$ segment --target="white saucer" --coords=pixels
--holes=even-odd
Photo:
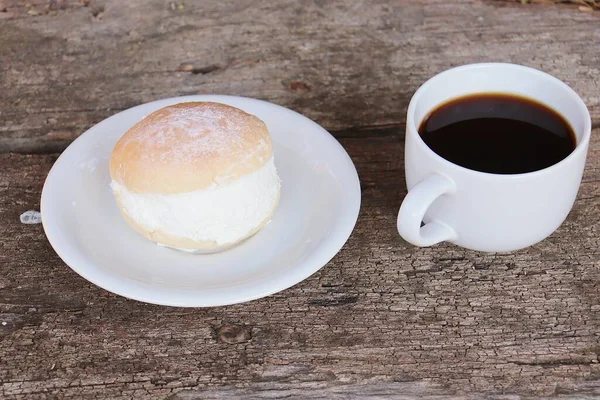
[[[323,128],[300,114],[279,106],[259,100],[231,96],[200,95],[166,99],[138,106],[114,115],[91,128],[71,144],[56,161],[45,182],[41,202],[42,222],[49,241],[60,257],[75,271],[89,281],[107,290],[126,297],[154,304],[194,307],[227,305],[256,299],[281,291],[305,279],[325,265],[341,249],[353,230],[359,213],[361,192],[357,172],[350,158],[341,145]],[[220,253],[207,255],[189,254],[158,246],[133,231],[120,216],[109,185],[108,159],[115,143],[131,126],[153,111],[168,105],[186,101],[216,101],[234,106],[256,115],[266,123],[273,139],[276,165],[283,184],[280,203],[272,221],[254,236],[237,247]]]

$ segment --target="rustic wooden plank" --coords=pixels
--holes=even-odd
[[[531,248],[511,253],[491,254],[468,251],[448,244],[418,249],[402,241],[395,230],[395,215],[405,191],[403,168],[403,134],[397,129],[343,132],[337,136],[357,165],[363,186],[363,204],[357,227],[346,246],[325,268],[303,282],[279,294],[245,304],[207,309],[183,309],[148,305],[113,295],[88,283],[63,264],[47,243],[41,225],[24,225],[19,222],[20,212],[38,208],[42,183],[57,155],[0,155],[0,287],[0,397],[20,399],[51,398],[128,398],[214,399],[232,397],[256,399],[284,396],[291,398],[369,398],[410,399],[416,398],[515,399],[531,395],[561,395],[565,398],[594,398],[600,394],[600,286],[600,129],[593,132],[588,164],[577,202],[566,222],[550,238]]]
[[[269,398],[286,396],[290,398],[515,398],[524,395],[559,395],[563,398],[596,398],[600,393],[598,328],[599,206],[599,131],[595,131],[588,166],[578,201],[567,222],[549,239],[527,250],[508,254],[481,254],[446,245],[425,249],[411,248],[396,235],[394,216],[404,192],[401,127],[409,96],[424,79],[450,66],[481,60],[512,61],[541,68],[567,81],[585,98],[595,119],[600,116],[598,76],[599,14],[579,12],[576,8],[541,7],[478,1],[370,3],[309,1],[266,4],[259,2],[94,2],[46,1],[4,1],[0,7],[0,151],[58,152],[83,130],[116,111],[153,99],[183,94],[219,92],[263,98],[296,109],[332,129],[356,161],[363,185],[363,207],[357,228],[347,246],[325,269],[285,292],[247,304],[207,310],[174,309],[141,304],[105,292],[84,281],[64,265],[48,245],[40,226],[21,225],[17,216],[25,210],[38,208],[42,182],[56,156],[0,155],[0,361],[1,397],[14,398]],[[347,127],[394,127],[386,130],[347,130]]]
[[[482,0],[416,1],[287,0],[273,3],[250,0],[227,2],[215,0],[198,2],[164,1],[31,1],[5,0],[0,8],[0,92],[0,152],[58,152],[85,129],[117,111],[155,99],[196,93],[222,93],[262,98],[295,109],[332,130],[360,127],[398,126],[404,123],[407,102],[418,85],[434,74],[452,66],[479,61],[509,61],[540,68],[566,81],[584,97],[595,119],[600,120],[600,92],[598,76],[600,69],[600,12],[582,12],[576,7],[545,6]]]
[[[199,391],[191,390],[179,391],[166,399],[171,400],[210,400],[233,399],[255,400],[272,399],[286,399],[299,400],[303,399],[332,400],[386,399],[391,400],[437,400],[450,398],[454,400],[516,400],[524,398],[516,394],[453,393],[446,388],[425,383],[405,382],[386,382],[362,384],[336,385],[324,386],[317,389],[307,387],[301,383],[292,384],[270,383],[255,385],[249,388],[222,388]],[[576,394],[570,393],[560,393],[560,399],[569,400],[590,400],[597,399],[600,394],[596,383],[592,383],[583,387]]]

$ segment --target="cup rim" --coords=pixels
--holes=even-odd
[[[439,161],[453,167],[465,172],[481,176],[485,176],[503,179],[515,179],[549,173],[576,158],[581,156],[589,142],[591,134],[591,117],[588,109],[582,98],[568,85],[559,79],[547,73],[534,68],[510,63],[477,63],[462,65],[448,69],[435,75],[422,84],[413,95],[410,101],[407,113],[407,127],[411,128],[411,134],[416,137],[417,145],[423,148]],[[417,104],[422,94],[433,85],[442,77],[460,70],[484,68],[498,68],[515,69],[524,71],[528,73],[533,74],[548,80],[562,87],[571,96],[571,100],[575,102],[585,118],[583,132],[574,149],[569,155],[560,161],[548,167],[538,170],[524,173],[514,174],[504,174],[484,172],[467,168],[452,162],[442,157],[433,151],[423,140],[418,132],[418,128],[414,116]]]

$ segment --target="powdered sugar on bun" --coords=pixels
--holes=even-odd
[[[260,119],[237,108],[220,103],[208,102],[187,102],[165,107],[151,114],[128,130],[115,146],[110,161],[110,171],[112,179],[132,192],[139,193],[171,194],[184,193],[229,183],[264,166],[272,157],[272,146],[266,126]]]

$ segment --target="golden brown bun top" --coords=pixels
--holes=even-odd
[[[272,145],[266,126],[260,119],[237,108],[220,103],[208,102],[186,102],[165,107],[154,112],[128,130],[115,145],[110,160],[110,177],[131,191],[139,193],[177,194],[206,188],[213,184],[226,184],[265,165],[272,158]]]

